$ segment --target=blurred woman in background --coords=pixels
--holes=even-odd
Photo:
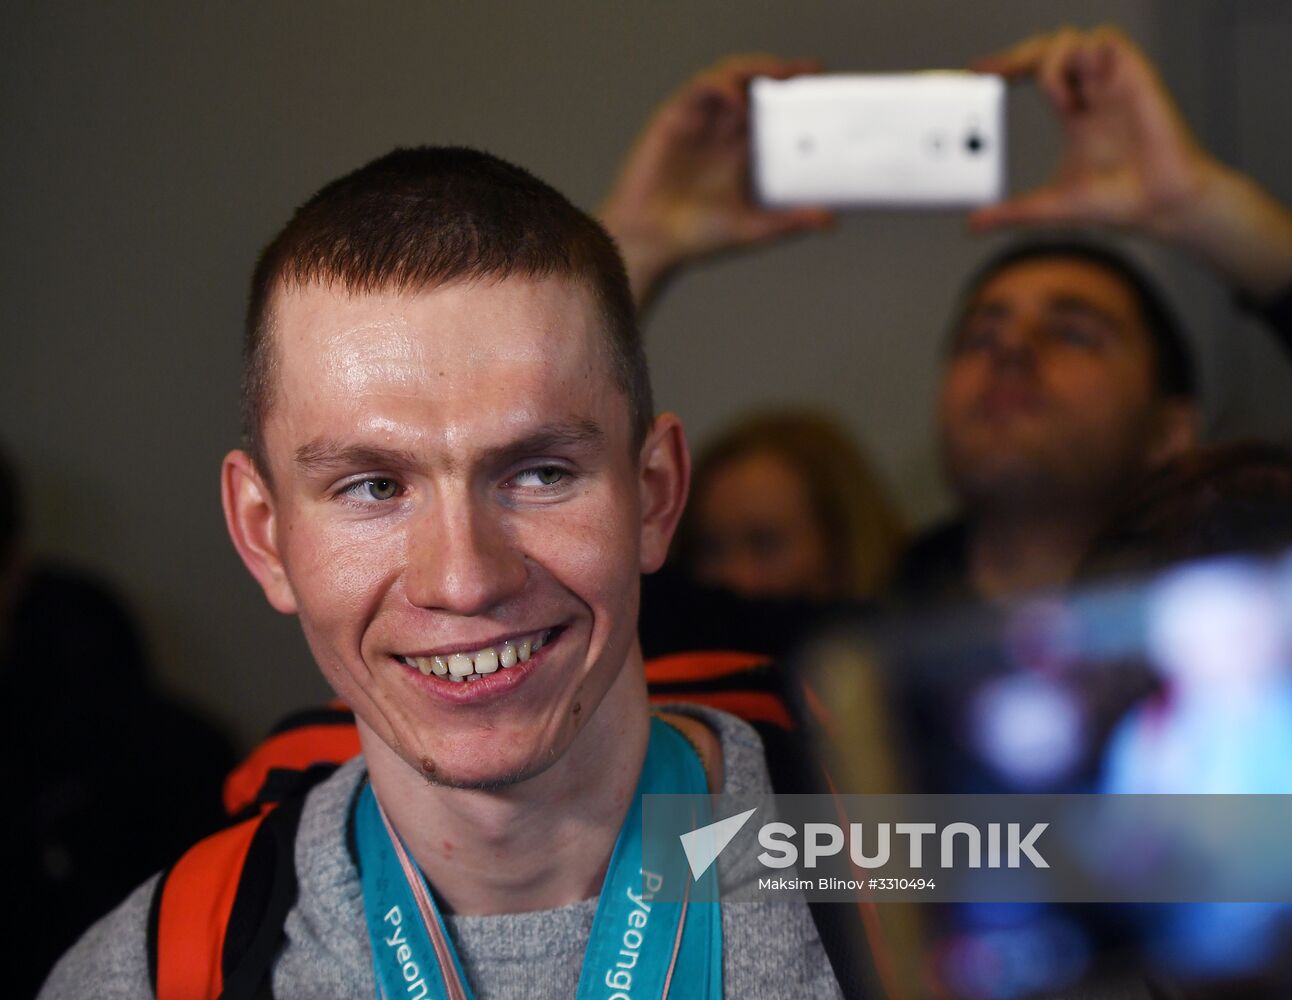
[[[747,597],[833,599],[875,597],[883,588],[904,542],[904,525],[880,480],[849,433],[835,419],[814,411],[791,410],[755,413],[739,421],[703,449],[695,465],[690,502],[681,527],[675,552],[682,568],[702,584],[726,589]]]

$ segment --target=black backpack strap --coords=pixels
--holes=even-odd
[[[225,807],[228,814],[237,818],[257,815],[268,805],[302,795],[326,777],[341,764],[359,754],[361,750],[353,713],[342,706],[331,704],[326,706],[296,713],[279,723],[269,737],[254,749],[226,780],[224,791]]]
[[[285,938],[284,923],[297,895],[294,846],[304,800],[303,795],[209,837],[187,852],[159,881],[151,905],[148,926],[149,973],[157,1000],[190,1000],[197,996],[223,1000],[250,1000],[272,996],[270,978],[273,962]]]
[[[226,934],[222,958],[222,967],[225,986],[221,1000],[254,1000],[262,996],[272,996],[270,977],[273,962],[285,940],[285,921],[298,896],[295,860],[295,841],[304,802],[302,795],[280,804],[268,814],[253,839],[247,855]]]

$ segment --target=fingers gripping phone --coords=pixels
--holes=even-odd
[[[759,77],[750,82],[752,113],[752,173],[757,200],[771,207],[818,205],[962,206],[988,203],[1002,197],[1004,181],[1004,81],[997,76],[959,72],[926,72],[894,75],[813,75],[781,80]]]

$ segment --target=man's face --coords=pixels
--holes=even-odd
[[[249,502],[234,539],[277,609],[299,614],[309,645],[328,680],[384,744],[428,778],[454,785],[489,786],[536,774],[560,757],[635,656],[639,573],[657,566],[669,539],[650,523],[650,474],[631,447],[628,402],[610,375],[599,314],[584,286],[568,281],[509,278],[498,282],[463,282],[416,293],[348,294],[318,286],[280,292],[275,303],[276,393],[263,433],[273,492],[249,475],[226,477],[226,495],[264,490],[263,504]],[[265,557],[247,551],[250,539],[264,538]]]
[[[1020,262],[990,277],[974,297],[955,336],[942,384],[939,419],[944,461],[953,486],[970,507],[998,508],[1080,498],[1099,502],[1165,454],[1163,415],[1156,390],[1151,343],[1132,292],[1118,277],[1095,265],[1075,259],[1054,258]]]

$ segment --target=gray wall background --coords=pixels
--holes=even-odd
[[[1058,23],[1118,22],[1156,57],[1204,141],[1292,200],[1292,142],[1288,141],[1292,4],[1254,0],[903,2],[656,0],[631,4],[592,0],[343,3],[276,0],[251,5],[11,3],[4,13],[0,88],[6,150],[0,164],[3,329],[0,333],[0,437],[24,473],[34,549],[81,565],[115,582],[142,619],[165,683],[251,741],[285,710],[326,696],[295,623],[270,612],[225,538],[216,490],[219,458],[236,440],[236,365],[245,286],[254,254],[299,202],[328,179],[401,142],[476,144],[526,165],[592,209],[629,141],[654,104],[697,69],[730,51],[755,50],[821,57],[831,69],[880,71],[955,65]],[[931,443],[931,411],[942,328],[959,280],[991,244],[965,235],[959,214],[862,213],[845,218],[835,233],[704,266],[672,286],[647,330],[660,404],[683,414],[697,442],[735,411],[761,403],[804,399],[836,409],[862,438],[915,523],[948,509]],[[1194,266],[1136,247],[1163,276],[1201,339],[1213,429],[1219,437],[1258,431],[1292,434],[1292,373],[1260,330],[1234,316],[1223,291]],[[1011,178],[1014,189],[1042,181],[1055,159],[1058,137],[1037,94],[1023,89],[1010,97]],[[32,668],[77,672],[95,664],[40,663]]]

